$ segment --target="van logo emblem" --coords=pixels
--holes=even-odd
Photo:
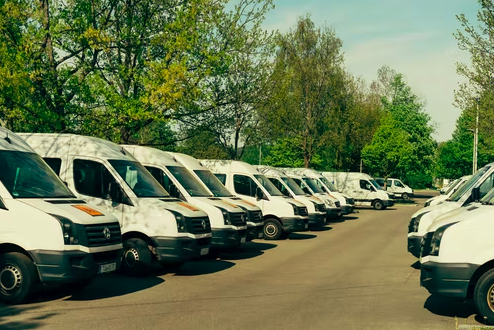
[[[242,222],[245,222],[245,215],[243,214],[241,214],[241,218]]]
[[[111,232],[109,228],[107,227],[105,227],[103,231],[103,233],[106,239],[109,240],[111,237]]]
[[[206,230],[206,221],[204,220],[203,219],[201,223],[204,230],[205,228]]]

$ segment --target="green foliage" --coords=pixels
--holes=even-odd
[[[384,96],[382,101],[386,114],[374,136],[371,144],[365,147],[362,153],[365,171],[377,176],[388,177],[398,177],[414,187],[425,187],[432,185],[432,173],[434,164],[435,148],[435,143],[432,137],[433,129],[429,124],[430,118],[423,110],[423,105],[407,84],[403,80],[402,75],[396,74],[389,83],[390,97]]]

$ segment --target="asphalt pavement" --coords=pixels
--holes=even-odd
[[[379,211],[364,209],[340,222],[330,224],[324,230],[292,234],[288,239],[279,241],[256,241],[245,244],[232,252],[221,254],[219,259],[186,263],[178,273],[164,273],[145,278],[129,278],[119,274],[102,275],[87,288],[71,295],[61,290],[53,290],[42,295],[33,303],[17,306],[0,305],[0,329],[92,329],[290,329],[455,329],[456,324],[477,324],[478,317],[472,303],[431,296],[419,284],[419,272],[417,260],[406,251],[407,226],[411,215],[422,206],[398,205],[390,209]],[[417,201],[423,204],[429,192],[420,192]]]

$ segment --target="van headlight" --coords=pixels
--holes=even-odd
[[[64,217],[59,215],[51,214],[50,215],[57,219],[61,226],[63,235],[64,243],[66,245],[78,245],[79,243],[77,229],[73,222],[67,218]]]
[[[294,214],[295,216],[299,215],[299,214],[298,210],[299,211],[297,206],[293,204],[289,203],[292,207],[293,209]]]
[[[430,255],[433,256],[438,256],[439,254],[439,250],[441,242],[442,239],[447,228],[448,228],[459,222],[455,222],[439,227],[434,233],[431,240],[431,250]]]
[[[326,199],[325,198],[325,202],[328,206],[333,207],[335,207],[335,205],[333,201]]]
[[[429,212],[425,212],[417,216],[414,220],[411,233],[412,232],[418,232],[418,228],[419,228],[421,218]]]
[[[429,201],[426,202],[424,207],[426,207],[430,206],[431,202]]]
[[[229,218],[229,214],[225,209],[218,207],[217,208],[221,211],[223,218],[225,226],[226,225],[231,225],[231,222]]]
[[[185,233],[183,232],[187,232],[187,230],[185,218],[183,215],[177,212],[169,210],[174,216],[176,221],[177,227],[178,232]]]

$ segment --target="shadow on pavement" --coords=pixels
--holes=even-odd
[[[271,249],[278,246],[274,244],[253,242],[245,243],[234,249],[229,250],[219,254],[219,258],[222,260],[240,260],[247,259],[259,256],[265,253],[263,251]]]
[[[216,273],[233,267],[235,263],[229,261],[221,260],[205,260],[201,261],[197,261],[187,262],[176,272],[174,276],[194,276],[210,274]]]
[[[347,220],[356,220],[360,218],[356,216],[355,216],[344,216],[344,219]]]
[[[51,317],[57,315],[57,313],[49,312],[38,312],[34,311],[39,308],[35,306],[24,307],[21,305],[15,306],[11,306],[5,305],[0,303],[0,329],[5,330],[19,330],[36,329],[44,325],[42,321]],[[28,317],[24,320],[20,321],[13,321],[8,319],[25,312],[31,312]]]
[[[315,235],[308,234],[296,233],[292,233],[288,236],[288,240],[303,240],[312,239],[318,237]]]
[[[316,227],[310,228],[310,231],[313,232],[322,232],[329,231],[333,229],[333,227],[329,226],[325,225],[327,226],[321,227]]]
[[[465,302],[437,295],[430,295],[423,306],[432,313],[438,315],[449,317],[454,317],[467,318],[477,313],[474,305],[471,300]]]
[[[414,269],[419,270],[421,269],[421,265],[419,260],[416,261],[416,262],[409,266]]]

